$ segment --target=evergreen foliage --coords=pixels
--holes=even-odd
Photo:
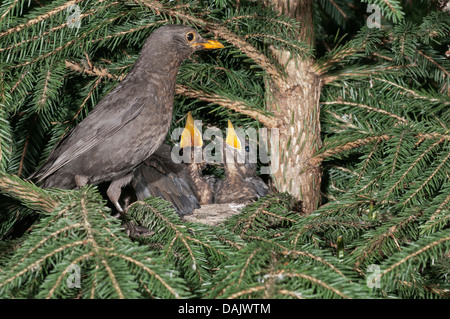
[[[449,72],[450,14],[438,8],[436,1],[367,0],[363,1],[314,1],[315,50],[296,38],[302,24],[280,15],[258,1],[206,0],[189,1],[139,0],[130,1],[46,0],[35,1],[9,0],[0,4],[0,298],[440,298],[450,297],[450,182],[450,85]],[[323,147],[313,160],[323,166],[322,203],[316,213],[304,215],[289,194],[276,194],[262,198],[217,227],[182,221],[168,203],[156,197],[133,203],[127,211],[130,222],[147,227],[154,233],[147,237],[130,240],[95,186],[72,191],[44,190],[25,180],[48,156],[54,145],[90,111],[125,76],[138,56],[142,43],[155,28],[165,23],[186,23],[198,28],[202,34],[216,37],[227,46],[219,52],[204,52],[194,55],[182,65],[177,81],[177,93],[172,128],[177,127],[188,110],[205,123],[224,128],[229,118],[236,127],[276,127],[276,117],[266,111],[266,80],[271,77],[282,77],[284,70],[272,53],[274,48],[283,49],[303,58],[314,57],[316,72],[322,77],[321,116]],[[380,29],[366,27],[367,4],[379,5],[382,16]],[[76,266],[81,270],[81,287],[71,285]],[[82,18],[77,28],[77,14]]]

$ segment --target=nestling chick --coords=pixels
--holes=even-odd
[[[214,203],[245,203],[256,200],[268,194],[269,190],[268,187],[262,179],[257,176],[257,164],[252,162],[249,156],[252,145],[250,145],[249,140],[245,140],[245,144],[243,147],[239,138],[236,134],[232,125],[231,121],[228,121],[228,127],[226,141],[223,145],[225,172],[225,180],[218,180],[215,184]]]

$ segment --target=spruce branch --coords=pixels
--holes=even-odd
[[[378,75],[382,75],[388,73],[392,73],[394,74],[400,71],[409,69],[418,65],[414,64],[411,64],[409,65],[404,65],[396,66],[398,65],[388,66],[378,66],[375,68],[372,67],[360,68],[357,70],[353,70],[346,72],[342,72],[337,75],[331,75],[324,77],[323,81],[324,81],[325,86],[337,81],[342,81],[350,79],[363,78],[371,78]]]
[[[332,143],[325,143],[322,149],[325,151],[313,157],[310,162],[310,165],[316,165],[321,162],[329,158],[350,150],[373,143],[377,143],[381,141],[387,141],[395,137],[394,135],[383,134],[378,136],[370,136],[366,138],[358,139],[353,141],[347,142],[345,144],[331,148]],[[438,139],[436,146],[444,141],[450,140],[450,135],[437,133],[433,132],[434,133],[419,133],[415,136],[419,139],[426,139],[433,140]]]
[[[369,111],[378,112],[389,116],[394,118],[400,122],[404,124],[408,124],[408,121],[404,118],[392,113],[382,109],[366,105],[361,103],[357,103],[345,101],[340,96],[337,100],[333,101],[321,102],[321,105],[333,105],[338,104],[345,105],[354,106],[366,109]]]
[[[48,31],[43,32],[36,36],[25,39],[19,42],[14,43],[7,47],[0,48],[0,52],[15,49],[30,42],[32,42],[43,38],[55,32],[67,27],[68,23],[67,22],[54,27],[53,27]],[[95,10],[88,11],[90,12],[80,14],[80,19],[82,19],[91,15],[95,13]],[[14,32],[21,31],[19,30],[15,30]]]
[[[37,62],[50,57],[81,42],[85,38],[99,30],[103,25],[98,25],[89,30],[83,33],[78,37],[76,37],[62,45],[52,50],[45,54],[39,56],[31,60],[15,65],[9,67],[13,69],[16,68],[21,68],[28,65],[33,64]],[[120,15],[112,18],[106,21],[105,23],[110,23],[121,18],[123,16],[127,14],[125,13]],[[80,0],[78,1],[84,1]]]
[[[0,193],[18,200],[25,206],[37,211],[44,213],[48,213],[52,211],[58,205],[58,201],[43,190],[37,187],[33,184],[25,181],[16,176],[11,175],[1,172],[0,173]]]
[[[188,296],[185,283],[175,272],[164,268],[164,261],[143,246],[140,247],[130,241],[121,229],[120,222],[111,216],[109,209],[104,207],[104,200],[91,188],[87,187],[80,190],[59,195],[60,203],[56,208],[35,225],[26,242],[7,260],[0,260],[5,266],[0,274],[0,295],[5,296],[21,290],[25,293],[27,285],[32,281],[39,287],[37,298],[66,298],[78,293],[84,298],[135,298],[145,296],[161,298],[180,298]],[[77,266],[88,274],[83,279],[79,277],[84,290],[70,289],[67,284],[67,278],[72,272],[72,266]]]
[[[39,23],[65,10],[70,6],[84,1],[86,0],[71,0],[73,1],[68,1],[61,5],[52,9],[44,14],[40,15],[35,18],[30,20],[23,24],[16,26],[5,31],[0,33],[0,38],[11,34],[16,33],[28,27]],[[4,18],[15,5],[18,1],[14,2],[9,9],[10,10],[6,10],[4,14],[0,18],[0,22]]]
[[[435,67],[442,71],[443,75],[442,77],[444,81],[446,77],[448,79],[450,76],[450,72],[441,65],[430,56],[425,54],[423,51],[417,49],[416,52],[418,53],[433,64]]]
[[[436,177],[436,173],[437,175],[442,169],[450,157],[450,152],[441,162],[438,166],[422,184],[410,195],[409,195],[403,203],[403,205],[405,205],[413,198],[423,189],[429,184],[432,179]]]
[[[172,262],[177,265],[191,287],[197,288],[207,281],[210,277],[206,263],[215,264],[219,261],[229,260],[231,252],[229,249],[225,249],[218,239],[203,226],[182,222],[171,206],[165,201],[158,198],[150,197],[143,201],[137,201],[130,206],[127,212],[132,219],[141,225],[154,231],[157,236],[147,238],[137,239],[143,244],[152,246],[159,245],[161,256],[165,262]]]
[[[403,93],[414,97],[415,98],[425,100],[432,102],[439,102],[444,104],[445,105],[450,105],[450,101],[445,101],[444,99],[440,98],[435,98],[428,96],[422,94],[424,93],[420,93],[414,90],[398,84],[392,81],[385,79],[377,77],[373,77],[373,81],[374,80],[382,82],[389,84],[389,86],[392,86],[400,89],[406,93]]]
[[[272,239],[263,238],[258,236],[254,236],[244,235],[246,240],[251,241],[260,241],[269,243],[271,245],[275,245],[280,251],[283,255],[287,256],[291,256],[295,259],[301,257],[318,263],[319,264],[324,265],[328,267],[343,277],[346,277],[341,270],[340,270],[334,265],[319,255],[309,252],[310,247],[305,245],[304,250],[292,250],[276,241]]]
[[[387,288],[394,289],[398,279],[403,278],[407,278],[411,276],[414,270],[425,265],[431,258],[436,260],[442,257],[444,253],[450,248],[450,237],[448,231],[442,231],[418,240],[402,251],[397,253],[381,264],[382,273],[380,273],[381,283]],[[413,262],[415,267],[410,267]]]
[[[186,86],[177,84],[176,87],[176,93],[190,98],[193,98],[210,103],[213,103],[232,110],[239,113],[246,115],[258,121],[268,128],[274,128],[279,126],[279,122],[274,116],[270,116],[266,115],[260,111],[247,106],[244,101],[234,101],[228,98],[221,96],[217,94],[213,94],[198,90],[193,89]]]
[[[415,233],[416,222],[424,213],[423,211],[417,210],[416,211],[408,213],[396,218],[381,226],[365,234],[364,237],[369,239],[362,245],[357,247],[351,254],[356,256],[355,263],[355,267],[359,268],[375,261],[380,255],[380,250],[383,254],[383,256],[389,256],[398,251],[402,251],[401,245],[414,237],[407,234]]]
[[[393,174],[395,170],[397,161],[399,157],[399,153],[401,148],[401,146],[404,136],[405,132],[403,131],[400,136],[399,139],[398,145],[395,154],[394,159],[392,165],[391,174]]]
[[[427,235],[435,232],[447,226],[450,221],[450,193],[446,194],[445,191],[448,190],[448,186],[446,190],[446,187],[441,194],[435,198],[434,202],[438,203],[437,207],[434,205],[430,205],[428,211],[432,213],[430,217],[426,220],[424,224],[421,225],[421,229],[420,234],[423,235]]]
[[[319,279],[310,275],[307,275],[302,273],[292,272],[293,273],[283,271],[281,275],[290,278],[297,278],[305,280],[305,281],[310,283],[313,285],[319,286],[323,289],[328,290],[340,297],[344,299],[352,299],[348,296],[343,292],[338,289],[333,287],[322,280]],[[268,276],[279,276],[279,274],[271,274]]]
[[[323,75],[327,73],[329,69],[337,63],[343,60],[348,57],[353,56],[356,52],[357,54],[358,50],[353,48],[343,48],[342,50],[338,51],[337,51],[325,61],[318,61],[316,64],[316,71],[318,75]],[[325,82],[331,84],[332,80],[325,78]]]
[[[327,158],[346,151],[359,147],[375,142],[384,141],[393,137],[385,134],[378,136],[371,136],[366,138],[354,140],[347,143],[343,145],[332,148],[327,148],[324,144],[324,152],[312,158],[309,165],[316,165]]]
[[[389,196],[403,181],[408,174],[415,168],[417,164],[437,146],[443,142],[444,142],[444,139],[439,139],[439,140],[432,144],[429,148],[419,155],[415,161],[402,173],[400,177],[396,182],[385,194],[382,200],[382,203],[386,202],[386,200]]]
[[[20,0],[15,0],[4,12],[0,17],[0,22],[5,18],[16,5],[19,1]]]
[[[351,283],[351,279],[342,273],[336,272],[308,258],[297,260],[294,254],[285,254],[273,245],[258,243],[252,243],[238,252],[234,259],[232,264],[228,264],[226,268],[220,269],[207,296],[215,298],[280,298],[287,294],[295,294],[308,298],[316,298],[320,297],[327,298],[360,298],[367,295],[367,289],[364,293],[364,286],[356,283]],[[314,270],[320,269],[321,274],[320,278]]]
[[[144,25],[133,28],[128,29],[124,31],[121,31],[97,38],[90,40],[91,43],[94,43],[110,39],[121,37],[144,30],[156,26],[163,25],[169,22],[169,20],[165,19],[145,24]]]
[[[450,198],[450,194],[441,204],[436,210],[433,214],[421,227],[421,234],[423,235],[430,234],[438,230],[443,228],[450,223],[450,212],[449,214],[450,209],[444,210],[443,208],[449,204]]]
[[[293,213],[292,209],[294,206],[294,200],[289,194],[285,193],[277,196],[266,196],[251,204],[246,206],[238,217],[233,216],[226,221],[225,226],[234,233],[243,238],[259,233],[259,234],[276,229],[280,231],[289,226],[298,222],[299,214]]]
[[[108,69],[100,67],[96,67],[95,65],[91,65],[90,69],[85,67],[79,63],[72,62],[66,60],[65,63],[66,68],[70,69],[72,71],[93,76],[96,76],[101,78],[106,77],[110,79],[115,81],[116,80],[120,81],[124,78],[123,77],[119,77],[110,73]]]

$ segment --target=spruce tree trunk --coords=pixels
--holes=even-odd
[[[303,209],[305,213],[309,214],[316,210],[319,203],[320,195],[321,171],[319,165],[310,165],[310,160],[321,146],[320,131],[320,114],[319,103],[321,84],[319,76],[313,71],[313,59],[292,58],[289,51],[273,50],[281,65],[285,65],[286,77],[269,82],[270,94],[267,95],[267,104],[270,110],[276,114],[281,123],[279,134],[279,167],[272,167],[274,184],[277,190],[283,192],[288,192],[303,203]],[[312,0],[291,1],[287,0],[270,0],[279,12],[293,17],[301,23],[299,34],[300,39],[313,46]]]

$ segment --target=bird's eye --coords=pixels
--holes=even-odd
[[[192,32],[190,32],[186,34],[186,38],[188,42],[192,42],[195,38],[195,34]]]

